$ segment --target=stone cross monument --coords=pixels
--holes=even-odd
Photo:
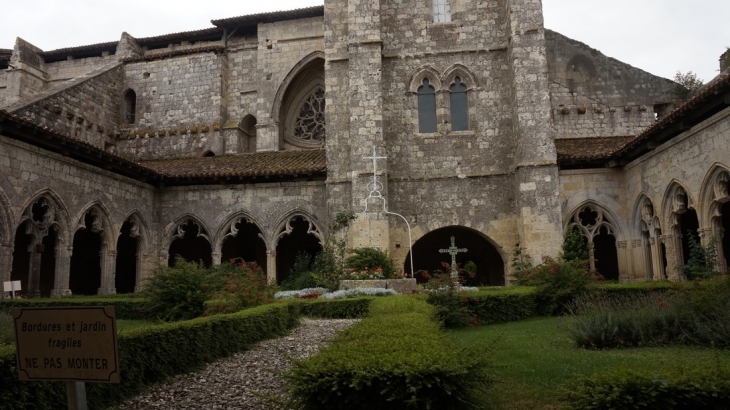
[[[452,279],[456,280],[458,277],[458,272],[456,268],[456,255],[459,253],[464,253],[469,250],[466,248],[460,248],[456,247],[455,242],[455,238],[453,235],[451,238],[451,246],[446,249],[440,249],[438,253],[448,253],[452,256],[451,269],[451,273]]]

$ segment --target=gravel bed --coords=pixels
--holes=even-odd
[[[141,395],[124,403],[116,408],[121,410],[138,409],[238,409],[267,410],[274,407],[252,394],[256,392],[266,395],[276,395],[282,392],[285,383],[276,372],[288,368],[291,364],[285,355],[298,358],[303,358],[315,354],[319,348],[334,337],[336,333],[353,325],[358,320],[344,319],[304,319],[290,334],[281,338],[262,341],[249,350],[207,365],[203,371],[178,376],[163,384],[157,385]]]

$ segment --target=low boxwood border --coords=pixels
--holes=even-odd
[[[471,292],[454,292],[432,293],[428,295],[427,302],[437,308],[437,315],[447,328],[457,328],[467,325],[483,325],[522,320],[537,315],[533,290],[528,291],[502,292],[487,291]]]
[[[109,296],[79,296],[59,298],[25,299],[4,299],[0,300],[0,310],[6,310],[15,307],[63,307],[86,306],[115,306],[116,319],[135,320],[142,320],[151,318],[145,312],[146,299],[137,295],[111,295]]]
[[[169,323],[121,332],[118,337],[121,383],[117,385],[111,384],[87,384],[87,395],[89,408],[104,408],[136,395],[152,384],[158,383],[174,375],[197,370],[207,363],[246,349],[251,345],[261,340],[282,335],[298,324],[299,308],[298,304],[274,304],[253,308],[232,314],[203,317],[188,321]],[[32,382],[21,382],[17,380],[15,348],[11,346],[2,346],[0,350],[0,401],[7,410],[54,409],[66,409],[64,383]]]
[[[484,353],[468,352],[457,348],[435,318],[435,309],[420,298],[405,296],[393,296],[372,301],[371,314],[353,327],[339,334],[331,344],[313,357],[296,361],[294,366],[287,374],[293,408],[326,410],[331,409],[459,409],[480,408],[486,399],[484,394],[491,381]]]
[[[574,410],[647,409],[677,410],[682,409],[727,410],[730,405],[730,368],[718,367],[719,368],[690,371],[680,370],[659,374],[622,370],[603,373],[580,381],[566,396],[566,400]]]

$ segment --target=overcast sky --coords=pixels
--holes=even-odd
[[[718,73],[718,58],[730,44],[730,0],[543,0],[546,27],[583,42],[605,54],[655,74],[670,78],[678,71],[693,71],[706,82]],[[3,18],[0,27],[0,48],[12,48],[16,37],[21,37],[42,49],[49,50],[118,40],[124,30],[136,37],[146,37],[212,27],[210,20],[249,14],[305,7],[324,4],[322,0],[130,0],[120,1],[98,0],[0,0],[0,12]]]

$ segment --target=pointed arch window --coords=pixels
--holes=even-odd
[[[419,128],[419,133],[433,133],[437,132],[436,100],[435,88],[430,83],[428,79],[424,78],[421,85],[418,89],[418,106]]]
[[[469,115],[468,108],[467,87],[462,82],[461,77],[455,77],[454,83],[450,88],[450,99],[451,121],[451,127],[452,131],[462,131],[469,130]]]

